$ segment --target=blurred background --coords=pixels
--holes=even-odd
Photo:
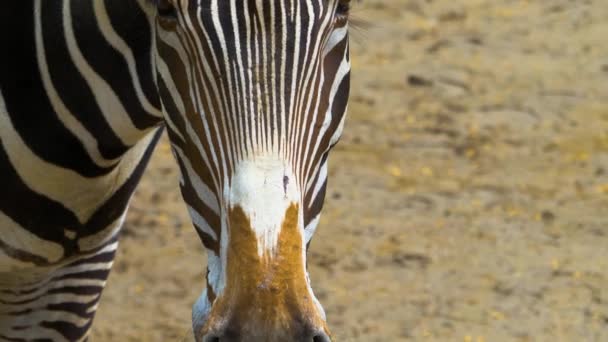
[[[325,210],[308,257],[314,289],[325,308],[336,341],[608,341],[608,5],[605,0],[365,0],[353,4],[353,16],[366,23],[352,30],[353,89],[347,126],[342,140],[330,157],[330,180]],[[191,306],[204,287],[205,256],[178,193],[176,168],[166,143],[162,142],[132,203],[117,260],[102,300],[92,337],[93,341],[181,341],[190,337]]]

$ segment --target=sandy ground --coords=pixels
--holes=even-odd
[[[328,199],[322,222],[309,254],[313,285],[326,310],[336,341],[608,341],[608,5],[605,0],[461,0],[365,0],[352,9],[371,26],[353,33],[354,86],[348,123],[342,142],[332,155]],[[204,255],[199,241],[189,223],[176,186],[176,169],[166,145],[161,145],[133,201],[117,261],[96,320],[92,341],[181,341],[189,335],[191,306],[204,286]]]

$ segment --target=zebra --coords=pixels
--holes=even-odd
[[[180,188],[193,224],[208,254],[206,285],[192,309],[193,337],[198,341],[331,341],[324,310],[312,291],[305,255],[319,221],[327,185],[329,152],[338,141],[344,128],[350,83],[349,28],[350,0],[22,0],[3,2],[0,19],[0,341],[86,341],[112,264],[129,202],[163,130],[167,132],[180,173]]]

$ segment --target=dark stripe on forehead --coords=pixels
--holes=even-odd
[[[172,108],[177,112],[171,112],[171,106],[165,107],[165,110],[172,119],[174,123],[185,122],[193,129],[196,135],[195,139],[199,139],[203,142],[201,145],[203,149],[201,152],[210,157],[215,152],[212,148],[212,144],[218,142],[212,142],[211,144],[205,143],[205,139],[210,139],[211,135],[206,132],[203,126],[200,115],[197,112],[195,104],[192,102],[192,98],[188,96],[184,96],[184,94],[189,95],[191,91],[187,88],[180,88],[180,85],[188,86],[188,73],[192,72],[192,68],[187,68],[188,66],[192,67],[192,63],[188,61],[186,64],[180,63],[169,63],[168,67],[172,70],[171,75],[165,75],[165,77],[171,77],[178,88],[177,90],[184,105],[185,113],[178,113],[176,107]],[[179,61],[179,53],[161,40],[158,43],[158,50],[169,60]],[[192,165],[199,165],[201,169],[211,169],[212,174],[219,175],[220,173],[215,162],[208,166],[206,163],[194,164]],[[189,150],[185,150],[190,158],[198,157],[198,153],[195,147],[195,143],[191,140]],[[161,93],[163,99],[172,97],[163,81],[161,89],[167,91],[167,93]],[[180,128],[182,134],[186,137],[190,135],[186,129],[186,124]],[[177,118],[184,116],[185,121]],[[162,81],[162,76],[158,81]]]
[[[229,117],[221,114],[226,110],[227,95],[225,95],[227,87],[226,75],[218,73],[207,73],[204,66],[212,57],[198,47],[203,45],[200,40],[206,39],[202,36],[193,34],[186,29],[184,34],[180,36],[186,49],[186,53],[189,57],[190,73],[192,78],[191,82],[191,86],[195,86],[185,97],[185,101],[195,101],[194,105],[195,109],[190,114],[188,120],[192,123],[202,127],[204,131],[204,135],[199,135],[201,140],[206,139],[209,141],[209,152],[208,156],[213,157],[219,152],[211,149],[211,146],[219,150],[220,155],[227,156],[229,163],[232,157],[231,153],[226,153],[225,149],[230,149],[231,144],[229,134],[227,138],[226,121]],[[213,163],[219,180],[222,181],[222,177],[218,177],[229,172],[230,163],[226,164],[227,160],[220,160],[220,163]],[[213,85],[219,84],[219,93],[207,96],[211,90]],[[214,117],[210,124],[206,121],[202,120],[202,116],[208,114]],[[223,65],[221,58],[218,65]],[[196,22],[192,23],[197,27]],[[203,94],[204,98],[199,97]]]
[[[199,64],[204,63],[208,65],[211,73],[205,72],[201,64],[201,73],[194,76],[206,78],[202,89],[209,94],[210,106],[212,108],[205,108],[205,113],[214,116],[224,132],[222,138],[227,144],[223,145],[231,151],[238,151],[238,144],[232,135],[226,136],[226,130],[234,129],[236,123],[233,117],[223,114],[235,111],[231,99],[235,92],[234,85],[230,86],[233,75],[229,72],[232,59],[227,60],[226,56],[234,56],[236,51],[231,21],[230,9],[228,1],[217,1],[219,22],[221,30],[216,30],[213,4],[200,10],[200,23],[194,17],[192,21],[197,37],[190,33],[190,39],[194,41],[201,40],[200,46],[203,50]],[[217,85],[217,94],[211,87],[212,83]],[[228,158],[231,158],[233,153],[227,153]],[[222,45],[222,41],[226,43],[226,48]],[[190,48],[197,49],[196,45]],[[204,98],[203,103],[208,102]]]

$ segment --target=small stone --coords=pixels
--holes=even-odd
[[[467,13],[460,9],[452,9],[440,14],[439,17],[439,21],[443,22],[458,21],[462,21],[466,19],[467,17]]]
[[[473,44],[474,45],[483,45],[483,40],[479,37],[473,37],[469,38],[469,43]]]
[[[413,74],[408,76],[407,81],[410,86],[423,87],[427,87],[432,86],[433,82],[430,80],[421,76],[415,75],[414,76]]]
[[[548,210],[545,210],[541,212],[541,218],[543,222],[548,223],[552,223],[555,219],[555,214],[552,212]]]

